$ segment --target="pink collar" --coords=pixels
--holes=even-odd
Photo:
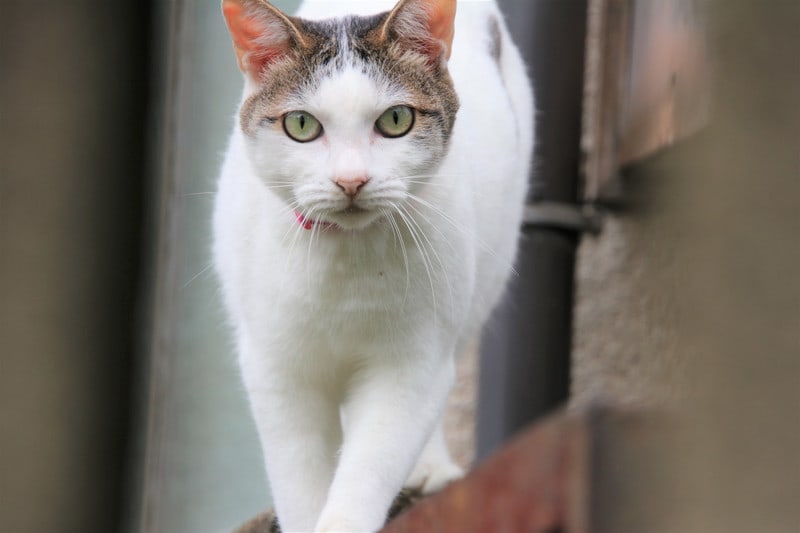
[[[298,211],[294,212],[297,222],[306,230],[311,230],[315,225],[319,225],[324,229],[335,227],[335,224],[330,222],[318,222],[314,220],[307,217]]]

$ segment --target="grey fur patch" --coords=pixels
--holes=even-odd
[[[497,64],[499,69],[503,51],[502,48],[502,35],[499,22],[496,17],[492,16],[489,20],[489,29],[490,43],[489,52],[491,56]]]
[[[507,80],[505,78],[502,66],[503,48],[503,35],[501,29],[501,22],[497,17],[493,16],[488,19],[489,39],[489,53],[495,62],[505,94],[511,109],[515,109],[509,92]],[[519,131],[520,126],[518,117],[514,114],[514,125],[516,134],[515,137],[519,140]]]

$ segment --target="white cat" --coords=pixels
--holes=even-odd
[[[494,1],[436,0],[305,2],[298,18],[287,16],[264,0],[223,0],[223,11],[245,81],[243,98],[220,178],[214,218],[215,260],[236,338],[241,369],[260,436],[279,521],[284,531],[373,531],[383,526],[390,503],[404,485],[433,491],[462,474],[447,453],[439,422],[454,376],[454,358],[481,327],[504,288],[514,261],[533,141],[533,101],[525,68]]]

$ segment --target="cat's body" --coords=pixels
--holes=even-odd
[[[262,443],[278,515],[284,531],[374,530],[381,526],[392,499],[404,484],[435,490],[460,473],[447,454],[438,424],[453,377],[454,357],[477,332],[501,294],[513,263],[526,185],[532,139],[532,98],[525,70],[493,2],[459,1],[451,49],[453,0],[403,0],[391,15],[312,24],[286,18],[258,0],[226,0],[223,5],[246,80],[239,123],[233,132],[220,179],[214,221],[216,265],[235,332],[242,371]],[[349,1],[304,4],[299,15],[311,18],[389,12],[395,1]],[[279,37],[250,43],[252,25]],[[406,104],[414,113],[409,129],[394,137],[402,127]],[[316,56],[292,55],[297,47]],[[420,39],[419,32],[432,32],[435,39]],[[400,57],[406,45],[415,53]],[[306,113],[286,118],[292,110]]]

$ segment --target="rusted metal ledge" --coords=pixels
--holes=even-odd
[[[405,495],[397,501],[391,515],[400,513],[383,528],[383,533],[610,533],[680,531],[656,528],[653,520],[671,512],[669,485],[672,469],[669,463],[653,459],[664,456],[654,453],[670,439],[671,428],[663,416],[596,408],[582,413],[558,413],[526,429],[499,451],[478,466],[463,479],[450,485],[438,494],[422,499]],[[275,533],[279,531],[273,515],[265,513],[238,529],[235,533]]]
[[[674,533],[685,530],[675,526],[673,518],[686,504],[675,489],[677,477],[684,471],[676,461],[670,459],[674,450],[684,450],[692,439],[681,438],[680,426],[675,419],[662,413],[646,413],[594,407],[587,412],[554,415],[530,427],[460,481],[452,484],[440,493],[419,502],[386,526],[384,533],[641,533]]]
[[[589,443],[589,417],[560,415],[551,417],[523,432],[497,453],[480,465],[464,479],[449,486],[440,493],[421,501],[386,526],[384,533],[436,532],[447,533],[491,532],[572,533],[588,531],[586,521],[588,515]]]

